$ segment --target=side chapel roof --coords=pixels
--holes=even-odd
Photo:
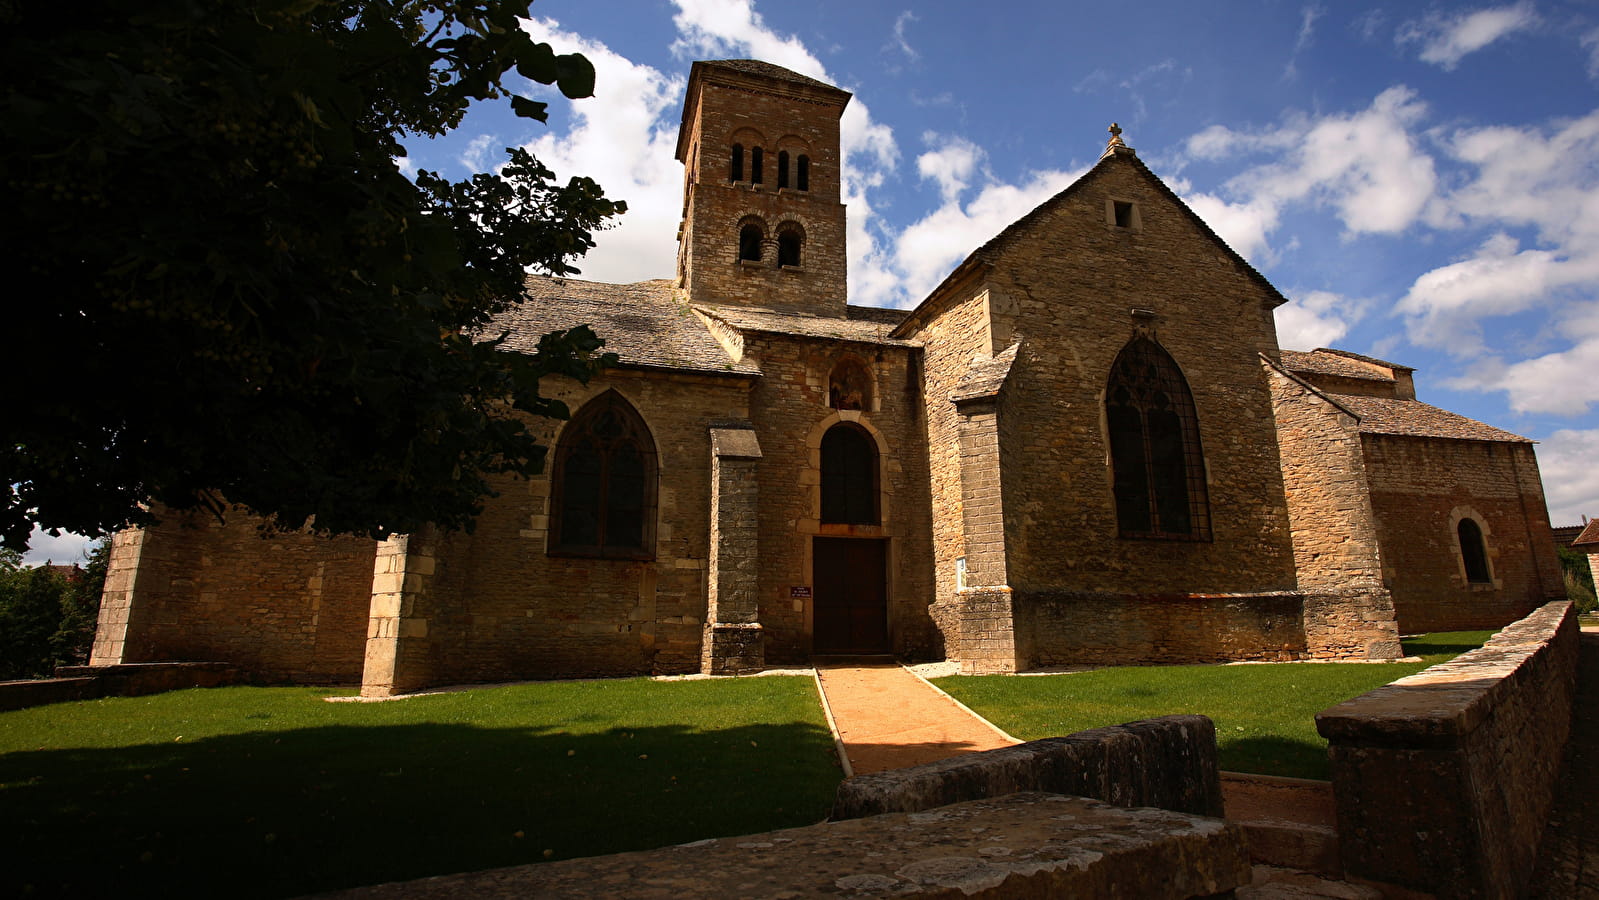
[[[1352,379],[1382,382],[1392,384],[1396,380],[1391,370],[1414,371],[1409,368],[1327,348],[1319,348],[1313,351],[1281,350],[1282,365],[1292,372],[1328,375]]]
[[[1333,397],[1359,419],[1358,429],[1362,433],[1500,442],[1533,443],[1530,439],[1494,427],[1473,419],[1415,400],[1332,393]]]
[[[687,308],[675,301],[672,280],[662,279],[626,284],[613,284],[533,275],[527,279],[525,299],[495,318],[482,330],[485,335],[508,333],[504,348],[527,353],[534,352],[543,333],[587,324],[606,342],[605,351],[618,353],[621,367],[666,369],[711,374],[744,376],[759,375],[759,369],[751,361],[735,361]]]
[[[915,341],[892,339],[888,336],[908,313],[903,310],[848,305],[846,318],[787,313],[733,305],[698,304],[693,307],[697,312],[720,320],[741,332],[754,332],[908,347],[921,346]]]

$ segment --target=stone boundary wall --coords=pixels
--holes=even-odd
[[[1347,874],[1370,881],[1452,897],[1507,897],[1522,894],[1533,870],[1572,723],[1579,633],[1574,608],[1564,601],[1549,603],[1507,627],[1479,649],[1323,711],[1317,717],[1318,731],[1328,740],[1343,864]]]
[[[227,663],[149,663],[100,666],[58,667],[56,678],[22,681],[0,682],[0,712],[42,705],[110,696],[138,696],[194,687],[214,687],[237,683],[241,680],[238,670]]]
[[[1033,790],[1093,798],[1120,807],[1151,807],[1216,818],[1223,815],[1214,725],[1206,716],[1180,715],[1139,721],[963,755],[928,764],[853,777],[843,782],[838,790],[831,819],[842,820],[893,812],[913,813],[950,804]]]
[[[787,898],[812,897],[915,897],[927,900],[1069,897],[1206,898],[1232,896],[1235,888],[1249,884],[1252,873],[1241,830],[1232,823],[1157,809],[1122,809],[1085,798],[1023,792],[916,813],[895,813],[740,837],[705,840],[668,848],[497,869],[361,888],[324,896],[350,900],[456,898],[633,898],[637,900],[681,900],[688,897]]]

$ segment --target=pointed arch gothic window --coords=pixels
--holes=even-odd
[[[1191,391],[1173,358],[1154,341],[1139,336],[1124,347],[1112,365],[1105,400],[1113,473],[1113,488],[1119,531],[1123,537],[1189,540],[1210,540],[1211,534],[1203,455]]]
[[[552,469],[550,554],[641,560],[653,559],[657,492],[657,469],[655,445],[647,427],[631,403],[611,389],[583,406],[564,429],[559,440]]]
[[[828,524],[849,524],[880,525],[878,505],[878,456],[875,440],[857,424],[842,422],[833,426],[824,434],[821,444],[821,522]]]

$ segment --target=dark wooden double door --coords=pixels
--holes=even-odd
[[[887,617],[887,541],[881,539],[825,538],[814,538],[813,555],[814,611],[813,624],[813,650],[818,653],[879,653],[890,651]]]

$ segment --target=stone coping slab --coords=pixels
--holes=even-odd
[[[1315,717],[1319,734],[1333,742],[1358,745],[1448,748],[1457,745],[1461,737],[1475,731],[1499,704],[1501,695],[1514,688],[1513,680],[1529,667],[1537,667],[1547,648],[1565,632],[1576,632],[1575,610],[1568,602],[1551,602],[1503,629],[1478,649],[1324,710]]]
[[[493,898],[553,897],[676,900],[695,898],[915,897],[920,898],[1195,898],[1224,894],[1250,882],[1251,868],[1240,829],[1220,820],[1146,808],[1122,809],[1088,799],[1036,792],[948,806],[920,813],[896,813],[735,838],[715,839],[662,849],[507,868],[361,888],[324,896],[349,900],[423,900],[460,897]]]

